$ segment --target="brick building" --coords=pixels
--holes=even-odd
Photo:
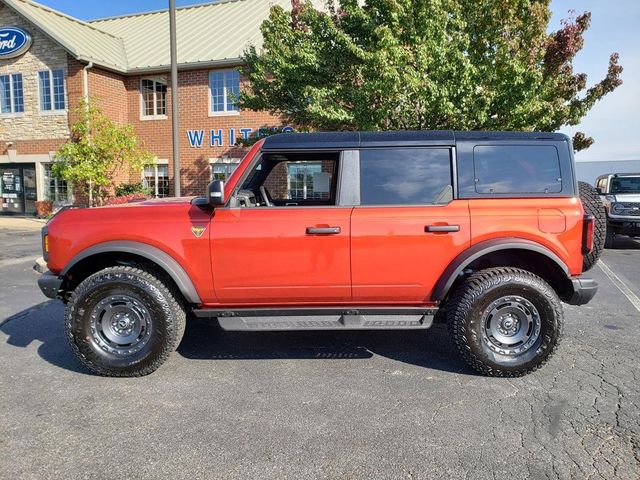
[[[171,95],[168,11],[158,11],[84,22],[30,1],[22,0],[0,0],[0,191],[2,195],[1,213],[34,213],[36,200],[50,200],[60,205],[72,201],[72,188],[49,174],[54,152],[69,136],[71,112],[84,97],[97,98],[102,109],[116,122],[133,124],[138,136],[156,157],[156,163],[122,180],[131,183],[143,181],[159,196],[171,196],[173,188],[171,129]],[[243,84],[237,70],[243,50],[248,44],[261,45],[259,27],[274,3],[289,8],[290,0],[223,0],[215,3],[179,8],[177,14],[179,122],[182,194],[187,195],[201,194],[212,177],[223,178],[231,172],[244,152],[236,143],[237,139],[251,135],[264,127],[284,127],[279,120],[265,113],[239,110],[232,100]]]

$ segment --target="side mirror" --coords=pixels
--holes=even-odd
[[[596,190],[599,195],[600,195],[604,194],[602,193],[602,189],[600,187],[596,187]]]
[[[214,180],[208,184],[207,193],[208,204],[213,207],[223,205],[227,202],[226,201],[224,191],[224,181],[220,180]]]

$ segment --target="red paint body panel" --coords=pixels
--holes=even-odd
[[[429,301],[433,289],[443,271],[454,258],[470,246],[470,226],[468,200],[456,200],[447,205],[437,206],[394,207],[356,207],[353,212],[351,225],[352,231],[351,247],[353,284],[353,298],[355,302],[376,303],[400,303],[423,304]],[[459,225],[459,232],[439,233],[424,232],[427,225]]]
[[[111,207],[66,210],[57,215],[48,223],[49,245],[49,259],[48,266],[51,271],[59,273],[73,257],[91,246],[110,241],[133,241],[151,245],[167,253],[177,261],[191,278],[202,301],[206,303],[216,301],[211,274],[208,232],[197,238],[191,231],[191,226],[205,226],[209,230],[210,213],[190,204],[190,199],[168,199],[143,202]]]
[[[579,275],[582,271],[583,258],[581,253],[582,243],[582,234],[584,210],[579,199],[575,198],[548,198],[506,199],[493,198],[487,199],[470,200],[469,205],[471,216],[471,234],[472,244],[496,238],[519,238],[529,240],[540,244],[547,248],[557,255],[568,267],[571,275]],[[539,210],[543,210],[542,215],[546,217],[551,209],[564,215],[565,230],[558,233],[550,233],[543,231],[540,227]],[[552,222],[558,228],[559,220],[555,218]],[[549,220],[542,218],[542,225],[547,224]],[[554,213],[553,217],[557,217],[558,213]]]
[[[216,210],[212,220],[211,235],[211,254],[216,294],[219,302],[234,304],[254,303],[262,304],[298,302],[342,302],[351,300],[351,282],[349,258],[350,218],[352,207],[304,208],[237,208]],[[306,235],[306,227],[340,227],[340,233],[333,235]]]

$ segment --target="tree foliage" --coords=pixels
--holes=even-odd
[[[79,119],[72,125],[70,139],[57,151],[54,157],[55,161],[52,167],[52,174],[73,183],[74,188],[81,190],[89,199],[90,205],[102,202],[106,194],[113,190],[115,177],[120,172],[141,171],[145,164],[154,163],[154,156],[141,145],[136,136],[132,125],[118,125],[105,115],[94,101],[84,102],[73,112]]]
[[[243,73],[249,79],[250,87],[240,95],[240,107],[268,111],[303,129],[354,130],[434,129],[554,131],[565,125],[577,125],[598,100],[621,84],[617,53],[611,54],[607,75],[587,89],[587,75],[574,72],[573,60],[583,46],[583,36],[590,24],[590,12],[563,21],[560,30],[547,34],[551,13],[548,0],[332,0],[324,8],[316,9],[309,0],[292,0],[291,12],[275,5],[261,27],[264,41],[261,51],[252,46],[245,51]],[[575,139],[575,149],[587,148],[594,140],[581,133]]]

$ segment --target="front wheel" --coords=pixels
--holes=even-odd
[[[613,248],[616,234],[612,228],[611,226],[607,225],[606,230],[606,235],[604,245],[605,248],[609,249]]]
[[[554,351],[559,340],[563,325],[563,313],[559,298],[553,289],[543,280],[530,272],[514,268],[502,267],[484,270],[474,273],[456,290],[447,307],[449,329],[455,346],[471,367],[485,375],[503,377],[521,376],[537,369],[547,361]]]
[[[93,372],[100,375],[125,377],[146,375],[156,370],[180,341],[185,325],[185,311],[179,295],[157,277],[147,271],[131,267],[118,266],[104,269],[92,275],[79,284],[71,296],[65,311],[65,330],[72,349],[81,362]]]

